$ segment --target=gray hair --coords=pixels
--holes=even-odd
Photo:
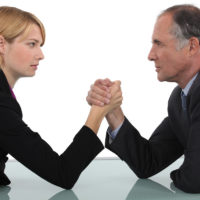
[[[177,39],[176,48],[178,50],[182,49],[184,47],[188,44],[189,40],[190,39],[188,39],[184,36],[182,31],[180,27],[177,23],[174,22],[171,27],[170,34],[171,34]]]
[[[168,13],[172,14],[173,19],[173,23],[170,32],[177,40],[177,50],[179,50],[188,44],[190,38],[192,37],[196,37],[200,42],[200,9],[192,5],[188,4],[183,4],[185,5],[178,5],[170,7],[162,12],[159,16],[159,17],[163,15]]]

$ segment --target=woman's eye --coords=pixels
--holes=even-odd
[[[31,47],[34,47],[36,45],[34,44],[36,43],[33,42],[29,43],[30,48]]]

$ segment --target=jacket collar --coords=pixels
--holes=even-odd
[[[191,87],[188,93],[188,95],[192,95],[191,94],[194,90],[195,88],[200,86],[200,72],[199,72]]]
[[[16,112],[16,113],[22,117],[22,112],[20,106],[16,100],[17,99],[13,98],[10,88],[10,86],[9,85],[6,77],[2,70],[0,70],[0,106],[4,107],[5,108],[11,109]]]
[[[12,98],[11,90],[10,92],[10,87],[8,83],[7,79],[3,71],[1,69],[0,72],[0,92],[4,94],[5,95],[11,96]]]

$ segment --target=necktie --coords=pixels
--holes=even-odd
[[[182,107],[183,111],[186,111],[187,107],[186,100],[186,96],[182,90],[181,93]]]

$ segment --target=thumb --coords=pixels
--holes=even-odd
[[[110,87],[114,84],[113,83],[110,79],[106,78],[107,79],[103,79],[101,83],[105,86]]]
[[[118,86],[122,85],[121,84],[121,81],[120,80],[116,80],[115,82],[114,80],[114,84]]]

